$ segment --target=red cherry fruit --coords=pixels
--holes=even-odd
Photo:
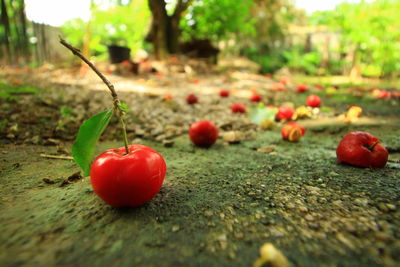
[[[255,102],[260,102],[262,99],[261,95],[257,94],[253,94],[250,99],[250,101]]]
[[[283,139],[291,141],[291,142],[295,142],[299,141],[302,136],[304,136],[304,135],[306,131],[304,127],[300,125],[295,122],[290,122],[282,128],[281,133]]]
[[[282,83],[275,83],[273,86],[273,90],[278,91],[284,91],[286,88],[284,84]]]
[[[170,94],[166,94],[164,97],[164,98],[166,101],[170,101],[173,100],[173,96]]]
[[[311,95],[307,97],[306,101],[307,105],[314,108],[316,107],[320,107],[321,101],[319,96],[315,95]]]
[[[228,97],[230,94],[231,93],[227,90],[221,90],[219,93],[220,96],[223,97]]]
[[[107,150],[98,156],[92,164],[90,173],[92,185],[95,193],[108,204],[114,207],[134,207],[143,205],[152,199],[160,190],[166,174],[166,165],[162,156],[157,152],[149,147],[142,145],[128,145],[130,153],[125,155],[125,147]]]
[[[280,106],[276,115],[277,119],[280,120],[290,120],[294,114],[295,112],[295,111],[291,106],[285,105],[281,105],[283,106]]]
[[[308,91],[308,89],[307,85],[303,84],[299,85],[298,85],[296,89],[297,94],[298,93],[302,93]]]
[[[283,83],[281,84],[286,85],[288,82],[288,78],[284,76],[283,75],[280,79],[280,83]]]
[[[240,103],[234,103],[233,105],[232,103],[231,110],[234,113],[246,113],[246,109],[244,104]]]
[[[357,131],[359,132],[352,132],[345,136],[340,142],[336,150],[337,158],[338,163],[343,162],[356,166],[362,167],[373,168],[382,168],[386,165],[388,158],[388,152],[386,148],[379,142],[377,138],[370,134],[366,132]]]
[[[375,89],[373,92],[373,94],[377,99],[381,99],[388,98],[389,96],[389,92],[386,90]]]
[[[195,104],[199,102],[198,97],[194,94],[189,94],[186,98],[186,102],[189,104]]]
[[[218,137],[218,129],[211,121],[207,120],[203,120],[194,123],[190,126],[189,133],[190,138],[193,144],[200,147],[205,147],[207,148],[213,145],[216,141]]]

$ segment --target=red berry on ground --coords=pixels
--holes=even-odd
[[[307,85],[303,84],[299,85],[298,85],[296,89],[296,92],[299,93],[307,92],[308,90],[308,89]]]
[[[281,105],[283,106],[280,106],[276,115],[277,119],[280,120],[290,120],[294,114],[295,112],[295,111],[291,106],[285,105]]]
[[[111,149],[104,152],[97,157],[92,164],[90,173],[92,185],[95,193],[104,201],[108,204],[114,207],[134,207],[143,205],[152,199],[160,190],[166,174],[166,165],[162,156],[157,152],[149,147],[142,145],[129,145],[130,154],[125,154],[125,147],[115,149]]]
[[[198,97],[194,94],[189,94],[186,98],[186,102],[189,104],[195,104],[199,102]]]
[[[306,100],[307,106],[314,107],[312,108],[319,107],[320,107],[321,103],[320,97],[316,95],[311,95],[309,96],[308,96]]]
[[[216,141],[218,137],[218,129],[211,121],[207,120],[203,120],[194,123],[190,126],[189,133],[190,140],[191,140],[194,145],[201,147],[207,147],[205,148],[212,146]]]
[[[286,87],[283,83],[275,83],[273,86],[273,90],[278,91],[283,91],[287,88]]]
[[[360,167],[373,168],[382,168],[386,165],[388,158],[388,152],[386,148],[379,142],[377,138],[370,134],[366,132],[357,131],[359,132],[352,132],[345,136],[340,142],[336,150],[337,159],[338,163],[344,162],[352,165]]]
[[[283,139],[288,140],[292,142],[296,142],[300,140],[303,135],[304,137],[304,135],[306,131],[304,127],[295,122],[290,122],[282,128],[281,133]]]
[[[234,113],[246,113],[246,108],[244,104],[240,103],[234,103],[233,105],[232,103],[231,110]]]
[[[253,94],[250,99],[250,101],[255,102],[260,102],[262,99],[261,95],[257,94]]]
[[[231,93],[227,90],[221,90],[219,93],[220,96],[223,97],[228,97],[230,94]]]

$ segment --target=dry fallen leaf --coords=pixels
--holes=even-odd
[[[259,148],[258,147],[257,152],[266,153],[270,153],[274,151],[275,150],[275,146],[268,146],[266,147]]]

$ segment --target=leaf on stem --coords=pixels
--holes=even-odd
[[[82,124],[80,128],[76,139],[72,147],[72,154],[74,159],[81,168],[84,173],[84,176],[90,176],[90,167],[93,157],[95,150],[95,146],[98,140],[106,128],[110,121],[113,113],[111,109],[92,116]]]

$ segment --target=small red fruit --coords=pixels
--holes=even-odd
[[[125,154],[125,147],[107,150],[98,156],[92,164],[90,173],[92,185],[95,193],[108,204],[114,207],[134,207],[143,205],[152,199],[160,190],[166,174],[166,165],[162,156],[157,152],[149,147],[142,145],[129,145],[130,154]]]
[[[186,98],[186,102],[189,104],[195,104],[199,102],[198,97],[194,94],[189,94]]]
[[[319,96],[315,95],[311,95],[307,97],[306,101],[307,105],[314,108],[316,107],[320,107],[321,101]]]
[[[304,127],[300,125],[295,122],[290,122],[282,128],[281,134],[283,139],[288,140],[292,142],[296,142],[299,141],[302,136],[304,136],[304,135],[306,131]]]
[[[315,84],[315,87],[318,89],[322,89],[325,87],[321,84]]]
[[[232,103],[231,110],[234,113],[246,113],[246,109],[244,104],[240,103],[234,103],[233,105]]]
[[[296,89],[297,94],[298,93],[302,93],[308,91],[308,89],[307,85],[303,84],[299,85],[298,86]]]
[[[276,115],[277,119],[280,120],[290,120],[294,114],[295,112],[295,111],[291,106],[285,105],[281,105],[283,106],[280,106]]]
[[[336,150],[337,160],[338,163],[342,162],[350,164],[356,166],[370,168],[382,168],[386,165],[388,158],[388,152],[386,148],[379,142],[377,138],[366,132],[352,132],[345,136],[340,142]]]
[[[170,101],[173,100],[173,96],[170,94],[166,94],[164,97],[164,98],[166,101]]]
[[[227,90],[221,90],[219,93],[220,96],[223,97],[228,97],[230,94],[231,93]]]
[[[280,79],[280,83],[284,84],[282,85],[287,85],[288,82],[288,78],[284,76],[283,75]]]
[[[273,90],[278,91],[284,91],[286,88],[284,84],[282,83],[275,83],[273,86]]]
[[[260,102],[262,99],[261,95],[255,93],[255,94],[252,95],[250,99],[250,101],[255,102]]]
[[[200,147],[207,147],[205,148],[212,146],[216,141],[218,137],[218,128],[210,121],[206,120],[202,120],[194,123],[190,126],[189,133],[190,138],[193,144]]]
[[[375,98],[380,99],[384,99],[389,97],[389,92],[386,90],[374,89],[373,92],[373,96],[374,94]]]

